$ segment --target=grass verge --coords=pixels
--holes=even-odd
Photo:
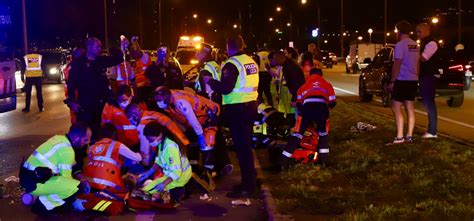
[[[264,169],[265,182],[271,187],[279,212],[286,215],[292,215],[298,220],[473,220],[474,216],[474,155],[473,148],[449,139],[441,138],[434,140],[421,140],[420,136],[415,136],[415,143],[386,147],[385,143],[393,139],[395,132],[394,120],[366,111],[362,105],[340,101],[337,106],[331,113],[331,124],[330,139],[331,151],[329,168],[321,169],[315,165],[299,165],[281,173],[275,173],[265,169],[270,167],[267,151],[258,149],[257,153]],[[377,129],[369,132],[355,133],[349,131],[350,126],[360,121],[376,125]],[[422,134],[421,130],[416,134]]]

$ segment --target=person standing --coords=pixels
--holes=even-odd
[[[270,63],[268,58],[269,52],[264,49],[263,49],[258,52],[255,54],[259,57],[258,58],[257,64],[259,64],[259,80],[258,93],[259,95],[258,100],[260,103],[264,103],[263,97],[264,93],[267,100],[267,103],[271,106],[273,106],[273,100],[270,88],[272,80],[272,77],[266,68]]]
[[[258,93],[257,89],[259,81],[258,71],[258,66],[254,60],[242,51],[245,45],[244,41],[240,35],[234,36],[227,39],[227,51],[230,57],[224,64],[220,81],[213,79],[209,76],[203,76],[204,84],[209,84],[212,90],[223,95],[223,110],[224,120],[228,123],[230,130],[241,171],[241,184],[236,186],[233,191],[228,193],[227,197],[231,198],[256,197],[256,172],[254,162],[252,139],[253,124],[257,116],[257,101]]]
[[[111,51],[112,56],[107,56],[101,55],[102,51],[101,41],[96,38],[89,38],[86,43],[86,51],[85,55],[77,59],[72,62],[68,82],[67,80],[68,95],[65,102],[68,106],[77,116],[77,120],[87,123],[90,126],[93,133],[93,141],[97,138],[101,123],[101,117],[104,106],[111,96],[108,79],[106,75],[106,69],[118,65],[123,62],[123,54],[119,49]]]
[[[150,81],[145,75],[145,69],[153,63],[148,53],[144,52],[141,48],[138,42],[138,38],[139,37],[135,36],[131,39],[132,43],[130,49],[130,55],[135,61],[134,71],[136,87],[135,94],[137,98],[140,102],[146,102],[151,100],[152,95],[152,91]]]
[[[150,80],[151,84],[152,92],[159,86],[166,86],[171,89],[184,90],[183,75],[180,68],[176,65],[174,63],[170,63],[170,53],[168,47],[162,45],[157,52],[157,57],[158,55],[157,61],[148,67],[145,72],[145,76]]]
[[[437,138],[437,110],[435,101],[436,87],[436,79],[435,75],[438,71],[436,65],[437,58],[439,54],[438,51],[438,44],[432,36],[431,32],[431,28],[429,24],[425,23],[422,23],[417,26],[417,34],[421,42],[421,46],[420,50],[421,54],[420,59],[421,63],[420,66],[419,89],[423,104],[428,114],[428,129],[426,133],[421,138]]]
[[[220,80],[221,74],[221,68],[219,64],[215,60],[212,56],[212,46],[206,43],[201,43],[201,49],[196,53],[196,57],[201,65],[199,69],[197,79],[196,77],[196,82],[194,87],[198,94],[205,97],[210,99],[215,102],[220,103],[222,99],[220,94],[214,93],[211,88],[207,85],[203,83],[202,76],[211,76],[213,79]]]
[[[391,91],[392,97],[392,108],[395,118],[397,130],[397,134],[393,141],[386,144],[389,145],[400,144],[406,142],[413,143],[413,132],[415,124],[414,101],[417,91],[418,83],[420,51],[416,42],[409,37],[411,26],[407,21],[401,21],[396,26],[398,33],[399,42],[395,45],[394,56],[394,62],[390,82],[387,86],[388,91]],[[404,120],[402,112],[402,106],[404,104],[408,118],[408,130],[405,138],[403,135],[404,129]]]
[[[25,68],[25,72],[26,80],[24,80],[25,84],[24,88],[25,88],[26,95],[25,104],[25,108],[21,111],[26,112],[30,112],[31,95],[33,85],[36,88],[37,104],[40,112],[44,111],[43,103],[42,88],[42,79],[43,75],[42,66],[42,56],[38,53],[36,48],[31,48],[30,53],[24,56]]]

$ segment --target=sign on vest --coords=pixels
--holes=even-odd
[[[254,63],[249,63],[251,64],[246,64],[244,65],[246,73],[246,75],[249,75],[258,74],[258,68],[256,64]]]

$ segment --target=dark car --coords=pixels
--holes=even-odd
[[[372,63],[362,70],[359,80],[359,101],[366,102],[372,101],[374,95],[382,97],[382,102],[385,107],[390,106],[390,93],[385,89],[391,78],[391,73],[393,62],[393,55],[394,47],[389,45],[380,50],[376,55]],[[452,63],[447,62],[439,71],[436,75],[436,95],[446,97],[448,98],[447,103],[449,107],[458,107],[462,105],[464,100],[464,72],[458,70],[452,67]]]
[[[42,64],[43,76],[45,81],[53,81],[59,83],[63,82],[64,76],[63,70],[65,66],[67,61],[66,56],[67,58],[67,51],[63,50],[44,50],[39,52],[43,56],[42,60]]]
[[[334,64],[334,62],[330,52],[326,51],[321,51],[321,55],[322,63],[324,66],[328,68],[332,68]]]

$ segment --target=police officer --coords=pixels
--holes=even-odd
[[[25,72],[26,80],[22,79],[25,83],[25,91],[26,93],[25,108],[21,111],[26,112],[30,112],[31,95],[33,84],[36,89],[38,107],[40,112],[44,111],[43,105],[42,86],[42,79],[43,75],[42,66],[42,55],[38,54],[37,49],[33,47],[30,51],[30,53],[24,56],[25,68]]]
[[[317,147],[318,153],[318,162],[325,166],[329,152],[329,148],[327,126],[327,121],[329,118],[329,108],[333,108],[336,104],[336,97],[332,85],[325,80],[322,76],[322,70],[314,68],[310,72],[310,76],[305,84],[301,86],[297,93],[297,107],[299,113],[301,114],[287,145],[282,153],[281,160],[281,166],[287,167],[291,161],[290,159],[295,149],[299,147],[302,138],[306,130],[311,124],[315,123],[319,138]]]
[[[198,74],[195,87],[196,91],[201,95],[211,99],[211,100],[220,104],[221,102],[221,95],[214,92],[208,85],[203,83],[203,76],[210,76],[216,80],[221,80],[221,68],[219,64],[212,58],[212,46],[208,44],[203,43],[200,50],[196,53],[196,57],[202,65]]]
[[[222,70],[222,76],[220,81],[213,79],[209,76],[204,76],[204,83],[209,84],[212,90],[223,95],[223,110],[224,120],[228,123],[230,130],[241,171],[241,184],[236,186],[227,196],[231,198],[256,197],[256,173],[253,156],[252,147],[252,138],[253,124],[257,114],[257,101],[258,94],[257,89],[259,81],[258,70],[258,66],[254,60],[243,52],[244,42],[240,35],[228,38],[227,43],[227,50],[230,57],[225,63]]]
[[[73,178],[72,175],[72,168],[75,163],[75,149],[84,149],[86,145],[90,142],[91,135],[91,131],[87,125],[79,122],[71,126],[67,135],[56,135],[41,145],[29,156],[27,160],[20,169],[20,185],[26,190],[26,194],[22,198],[23,203],[30,204],[34,201],[33,195],[38,199],[33,203],[32,212],[39,214],[49,214],[61,210],[70,208],[75,201],[75,197],[80,187],[82,192],[87,192],[91,189],[86,180],[82,182]]]

